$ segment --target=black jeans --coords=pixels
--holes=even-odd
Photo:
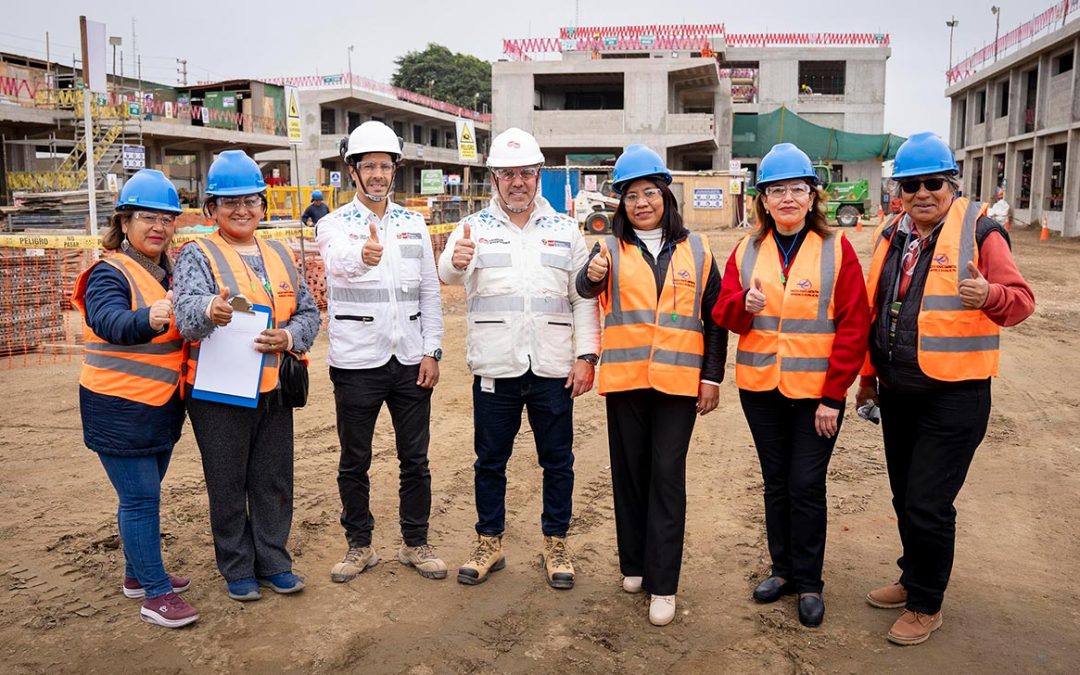
[[[514,440],[520,428],[522,408],[526,409],[535,441],[539,463],[543,470],[543,510],[541,520],[542,533],[547,536],[565,536],[571,520],[574,477],[573,432],[573,403],[565,384],[566,378],[543,378],[528,371],[520,377],[494,379],[494,392],[482,391],[481,377],[474,377],[473,393],[475,450],[477,458],[474,464],[475,495],[478,518],[475,531],[483,535],[501,535],[505,528],[506,465],[512,453]]]
[[[772,573],[794,583],[795,590],[800,593],[820,593],[823,588],[822,576],[827,524],[826,478],[828,465],[843,419],[843,410],[838,421],[837,437],[820,437],[815,430],[815,413],[820,403],[819,399],[789,399],[777,390],[757,392],[740,389],[740,400],[756,446],[763,476],[767,540],[772,563]]]
[[[881,386],[880,401],[886,461],[903,553],[898,562],[901,572],[900,582],[908,592],[907,609],[932,614],[940,610],[951,572],[954,554],[956,512],[953,504],[963,485],[976,449],[985,435],[991,406],[990,381],[986,380],[930,392],[902,393]]]
[[[677,593],[681,568],[685,526],[686,497],[685,478],[687,452],[696,418],[696,398],[666,394],[652,389],[607,393],[606,400],[609,446],[620,570],[624,576],[643,576],[643,589],[655,595],[672,595]]]
[[[341,521],[349,546],[370,547],[375,520],[370,511],[370,483],[368,473],[372,458],[372,443],[375,424],[384,401],[389,411],[394,430],[399,464],[399,511],[401,533],[406,546],[417,546],[427,543],[428,527],[431,503],[431,482],[428,461],[432,389],[418,387],[419,364],[403,365],[393,357],[384,366],[368,369],[342,369],[330,367],[330,377],[334,387],[338,434],[341,447],[338,476],[338,484],[342,507]]]

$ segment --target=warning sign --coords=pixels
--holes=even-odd
[[[457,140],[459,161],[464,162],[477,162],[477,148],[474,123],[470,120],[460,119],[456,121],[457,133]]]
[[[289,144],[302,144],[302,133],[301,118],[298,101],[298,95],[296,87],[286,86],[285,91],[287,116],[287,125]]]

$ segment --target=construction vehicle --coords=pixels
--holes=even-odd
[[[574,201],[576,218],[587,234],[606,234],[611,232],[611,223],[620,200],[615,194],[611,186],[611,179],[603,181],[598,187],[597,191],[580,190]]]
[[[833,182],[831,164],[815,164],[814,168],[828,197],[827,208],[827,218],[843,227],[852,227],[856,225],[859,219],[869,212],[871,207],[869,181],[865,179],[857,181]]]

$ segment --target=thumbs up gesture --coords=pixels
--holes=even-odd
[[[609,273],[610,263],[606,240],[602,240],[594,246],[593,252],[593,256],[590,261],[586,272],[588,279],[594,283],[598,283],[604,280]]]
[[[968,261],[966,269],[970,277],[959,282],[959,294],[963,306],[969,309],[978,309],[984,306],[988,297],[989,289],[989,284],[973,261]]]
[[[375,267],[380,263],[383,252],[383,246],[379,240],[376,225],[373,223],[369,223],[369,238],[365,243],[362,250],[362,259],[365,264],[370,267]]]
[[[158,300],[151,304],[149,311],[149,324],[154,331],[161,331],[168,326],[173,309],[173,291],[169,290],[166,294],[165,298]]]
[[[471,262],[475,253],[475,244],[471,238],[471,229],[470,224],[466,222],[463,226],[462,235],[455,243],[451,262],[454,268],[460,271],[465,270]]]
[[[224,287],[220,290],[219,295],[215,296],[211,302],[209,309],[210,317],[213,323],[218,326],[223,326],[228,325],[231,321],[233,310],[228,301],[230,294],[229,287]]]
[[[753,287],[748,290],[745,297],[745,309],[748,313],[755,314],[759,313],[764,310],[766,303],[766,297],[764,293],[762,283],[760,279],[755,277],[753,281]]]

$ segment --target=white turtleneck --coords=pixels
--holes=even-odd
[[[646,247],[654,259],[657,259],[663,243],[663,236],[664,232],[662,227],[658,227],[650,230],[642,230],[634,228],[635,235]]]

